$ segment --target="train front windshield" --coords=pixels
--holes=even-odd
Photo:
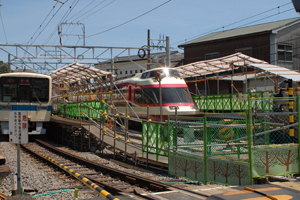
[[[45,78],[41,78],[19,77],[2,77],[0,80],[0,94],[1,102],[9,102],[32,103],[47,103],[49,100],[49,79]]]
[[[185,88],[177,87],[169,87],[167,88],[162,88],[162,103],[194,103],[194,101],[190,94],[188,90],[188,88],[184,87]],[[134,94],[136,102],[142,104],[157,104],[161,103],[159,101],[160,97],[159,88],[147,88],[145,89],[135,90],[135,94]]]

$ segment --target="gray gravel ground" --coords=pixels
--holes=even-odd
[[[21,150],[21,178],[22,188],[35,189],[40,193],[45,193],[62,190],[62,188],[74,188],[74,185],[78,183],[74,182],[73,184],[68,182],[61,173],[54,173],[50,167],[43,165],[43,166],[34,159],[26,154]],[[13,172],[17,172],[17,146],[13,144],[6,142],[0,142],[0,149],[3,154],[6,158],[6,164],[10,167]],[[37,200],[48,200],[59,199],[63,200],[74,199],[74,191],[69,191],[67,192],[55,193],[50,195],[42,196],[34,198]],[[7,176],[3,181],[0,186],[0,192],[9,195],[11,194],[11,176]],[[78,199],[86,199],[99,197],[95,194],[91,193],[89,188],[85,189],[79,189],[79,195]]]

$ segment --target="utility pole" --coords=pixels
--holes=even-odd
[[[165,49],[166,52],[165,67],[170,67],[170,37],[168,36],[167,35],[165,40],[164,38],[164,34],[162,37],[160,34],[159,39],[151,39],[150,36],[150,31],[148,28],[147,43],[147,49],[148,53],[147,60],[147,70],[151,69],[150,68],[150,50],[151,48],[160,50]],[[157,41],[157,44],[154,44],[154,42],[156,43]],[[165,41],[167,43],[164,45]]]
[[[169,36],[166,36],[166,67],[169,68],[170,66],[170,40]]]

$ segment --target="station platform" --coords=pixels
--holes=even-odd
[[[88,125],[88,123],[84,121],[82,122],[79,121],[81,120],[77,120],[68,118],[64,118],[60,116],[54,115],[52,115],[50,119],[51,122],[57,123],[64,128],[66,128],[74,130],[78,128],[81,128],[81,125]]]
[[[114,132],[107,128],[106,127],[107,133],[104,137],[104,143],[112,148],[115,146],[117,150],[123,153],[127,152],[126,153],[127,157],[135,158],[135,155],[138,161],[146,163],[147,161],[147,154],[146,152],[142,152],[142,146],[143,145],[130,142],[125,145],[124,140],[122,143],[120,140],[114,140],[114,137],[113,133]],[[100,134],[100,129],[96,126],[91,123],[89,127],[89,122],[83,121],[85,122],[80,122],[80,120],[65,118],[64,118],[60,116],[55,115],[51,116],[51,122],[54,122],[59,124],[64,128],[68,128],[73,130],[77,128],[82,128],[86,131],[89,132],[90,130],[91,135],[101,141]],[[149,153],[148,154],[148,164],[152,164],[158,166],[166,168],[168,168],[168,157],[163,156],[159,156]],[[123,137],[122,135],[118,135],[119,138]],[[136,134],[135,136],[134,134],[132,138],[136,138]],[[114,146],[114,141],[117,143]]]

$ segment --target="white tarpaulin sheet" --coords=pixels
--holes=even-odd
[[[241,53],[237,53],[231,55],[215,59],[208,60],[196,62],[181,66],[174,68],[180,73],[181,77],[193,77],[206,75],[218,73],[227,71],[231,71],[234,67],[235,66],[243,66],[251,64],[268,64],[267,62],[245,55]]]
[[[75,83],[73,82],[80,81],[94,79],[101,78],[102,76],[106,76],[111,74],[111,72],[107,72],[102,70],[97,69],[93,67],[81,64],[75,62],[69,65],[67,65],[56,70],[51,73],[50,75],[52,78],[53,84],[66,83],[70,84],[71,83]]]
[[[249,64],[252,66],[259,69],[269,73],[272,74],[277,75],[286,79],[291,79],[295,82],[299,82],[300,80],[300,73],[286,68],[274,65],[268,64]]]
[[[215,59],[208,60],[196,62],[181,66],[175,68],[180,74],[182,78],[191,77],[202,76],[212,74],[214,74],[227,71],[231,71],[241,66],[247,66],[258,69],[260,74],[261,70],[262,71],[279,76],[286,79],[293,79],[294,82],[300,82],[300,73],[289,69],[288,68],[272,65],[262,60],[256,59],[241,53],[238,53]]]

